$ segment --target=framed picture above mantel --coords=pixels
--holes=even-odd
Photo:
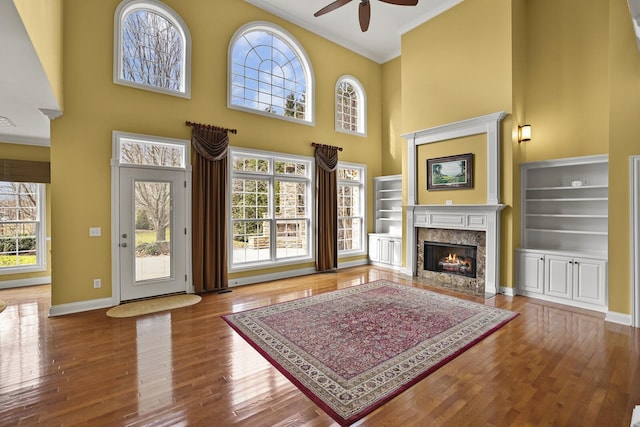
[[[473,153],[467,153],[458,155],[427,159],[427,191],[445,190],[466,189],[473,188]]]

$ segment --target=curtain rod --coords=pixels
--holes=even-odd
[[[233,129],[221,127],[213,125],[208,125],[187,121],[184,123],[188,126],[192,126],[204,127],[207,129],[212,129],[216,131],[225,132],[229,132],[233,134],[237,134],[237,129]]]
[[[339,151],[343,151],[343,148],[341,147],[329,145],[312,142],[311,145],[315,147],[324,147],[329,148],[336,149]]]

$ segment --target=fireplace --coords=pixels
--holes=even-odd
[[[486,290],[485,284],[486,268],[486,233],[483,231],[433,228],[419,227],[416,232],[417,252],[416,275],[428,280],[431,285],[448,289],[474,296],[485,296]]]
[[[447,243],[424,241],[424,269],[430,271],[456,275],[472,278],[476,278],[476,267],[477,247],[475,246]]]

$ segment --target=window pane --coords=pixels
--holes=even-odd
[[[306,107],[306,93],[309,86],[304,69],[307,68],[292,46],[294,40],[286,40],[276,33],[265,29],[251,29],[234,41],[231,50],[231,80],[233,84],[231,104],[276,115],[310,121]],[[253,90],[239,91],[238,87],[249,87],[248,80],[258,81],[259,90],[255,92],[256,86],[252,85]]]
[[[166,89],[177,92],[184,92],[183,77],[184,68],[183,59],[184,41],[180,33],[173,23],[162,16],[149,10],[137,9],[124,16],[122,20],[122,79],[133,82],[154,87]]]
[[[282,181],[276,181],[275,186],[276,191],[275,210],[275,214],[276,218],[303,218],[307,216],[306,202],[307,198],[306,193],[306,184],[302,183]]]
[[[120,145],[120,163],[124,164],[154,166],[173,167],[181,168],[185,167],[185,148],[183,145],[175,144],[156,143],[145,141],[140,141],[122,138]]]
[[[278,260],[279,259],[291,257],[308,256],[307,228],[307,220],[276,220],[276,233],[277,255]]]
[[[40,185],[35,183],[24,183],[0,182],[0,268],[16,268],[28,266],[37,266],[39,262],[38,253],[38,241],[40,232],[39,213],[39,191]]]
[[[271,258],[270,251],[270,240],[269,221],[233,221],[233,253],[232,255],[234,263],[245,263],[268,260]]]
[[[270,173],[269,163],[268,159],[250,157],[238,156],[233,156],[232,169],[234,171],[254,172],[263,173]]]
[[[171,266],[172,247],[170,239],[171,233],[171,210],[172,190],[170,182],[147,182],[137,181],[135,185],[135,202],[136,224],[135,243],[136,247],[135,256],[135,273],[136,281],[140,281],[172,277]]]
[[[362,223],[360,218],[344,218],[338,220],[338,251],[349,251],[362,249]]]
[[[307,164],[303,162],[281,161],[275,161],[275,172],[278,174],[297,176],[307,176]]]
[[[269,180],[245,179],[232,179],[232,219],[267,219],[269,216]]]
[[[357,168],[339,168],[338,171],[338,179],[343,180],[361,181],[361,170]]]

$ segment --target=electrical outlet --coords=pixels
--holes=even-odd
[[[93,282],[93,286],[95,289],[100,288],[101,288],[101,279],[94,279]]]
[[[89,236],[92,237],[100,237],[101,235],[101,228],[99,227],[90,227],[89,230]]]

